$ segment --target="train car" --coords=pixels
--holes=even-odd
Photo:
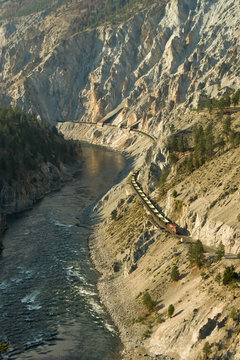
[[[162,221],[166,224],[168,225],[170,222],[169,220],[164,217],[163,217]]]

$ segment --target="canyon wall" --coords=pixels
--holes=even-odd
[[[71,33],[71,24],[75,19],[73,13],[70,21],[67,15],[64,20],[64,9],[54,14],[45,12],[11,21],[1,21],[0,26],[0,78],[1,84],[0,95],[1,103],[12,103],[21,107],[27,111],[32,110],[42,118],[53,123],[60,121],[97,121],[124,101],[123,119],[130,124],[140,121],[138,127],[159,135],[168,130],[171,121],[198,104],[199,100],[206,95],[216,96],[232,88],[240,87],[239,74],[240,70],[239,65],[239,4],[232,0],[223,1],[195,0],[190,2],[183,0],[162,1],[137,14],[121,25],[115,26],[107,25],[77,33]]]

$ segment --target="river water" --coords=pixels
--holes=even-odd
[[[94,147],[83,145],[83,164],[76,167],[76,171],[73,180],[65,185],[59,192],[52,193],[35,205],[33,210],[24,212],[9,222],[9,229],[6,233],[3,240],[4,249],[0,258],[0,342],[9,341],[9,351],[5,358],[23,360],[27,359],[62,360],[114,360],[119,358],[120,341],[110,318],[99,301],[96,290],[97,274],[94,270],[89,257],[88,246],[89,229],[76,226],[77,221],[76,217],[89,207],[98,197],[112,186],[118,174],[125,166],[125,159],[119,154]]]

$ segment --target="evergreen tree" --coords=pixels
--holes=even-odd
[[[174,265],[171,272],[171,280],[174,281],[178,281],[180,279],[180,275],[179,270],[177,266],[178,265]]]
[[[186,170],[187,172],[191,172],[195,169],[194,168],[193,154],[192,152],[188,158],[187,157],[185,168],[186,166]]]
[[[196,125],[193,130],[194,146],[194,167],[197,168],[204,164],[205,160],[205,142],[206,144],[203,127],[201,125],[199,126]]]
[[[215,280],[219,285],[221,281],[221,275],[219,272],[215,277]]]
[[[231,117],[229,116],[224,120],[223,125],[223,134],[227,136],[228,136],[231,130]]]
[[[169,152],[169,158],[168,156],[169,160],[169,163],[172,165],[176,164],[178,160],[177,155],[176,157],[175,153],[171,152],[170,154]]]
[[[185,151],[185,147],[183,135],[182,134],[178,137],[177,144],[177,148],[179,152],[183,152]]]
[[[232,147],[235,147],[239,145],[240,143],[240,133],[233,130],[232,129],[229,133],[229,140]]]
[[[209,112],[209,114],[211,114],[214,106],[213,105],[212,99],[208,98],[206,104],[207,108]]]
[[[189,249],[187,255],[190,264],[195,264],[200,268],[204,263],[205,258],[204,253],[204,249],[201,241],[197,239],[196,243],[192,244],[190,244]]]
[[[232,96],[232,102],[235,107],[239,102],[240,98],[240,90],[237,90]]]
[[[167,147],[170,152],[176,151],[177,149],[177,143],[176,136],[173,135],[168,138]]]
[[[226,267],[223,275],[223,281],[222,279],[223,285],[225,285],[230,284],[236,281],[236,280],[238,276],[236,272],[235,273],[235,268],[232,264],[231,266]]]
[[[217,140],[217,144],[218,146],[220,151],[223,151],[225,146],[225,141],[223,136],[219,135],[218,134]]]
[[[145,292],[144,296],[143,294],[143,303],[149,311],[151,311],[155,308],[156,304],[156,303],[152,298],[148,292]]]
[[[174,304],[170,304],[168,308],[168,316],[171,317],[172,317],[172,316],[174,313],[175,309],[173,305]]]
[[[209,157],[213,155],[213,151],[215,146],[215,139],[213,133],[213,129],[212,124],[209,124],[206,128],[204,134],[205,132],[205,146],[206,152]]]
[[[218,246],[217,250],[217,254],[216,259],[218,261],[222,259],[222,258],[225,254],[225,248],[222,242],[222,240]]]

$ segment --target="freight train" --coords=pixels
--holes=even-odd
[[[139,170],[137,170],[132,174],[131,179],[131,183],[133,187],[138,194],[141,198],[144,203],[154,216],[159,220],[165,225],[166,225],[169,230],[177,234],[181,234],[181,230],[178,225],[177,225],[173,223],[167,218],[162,214],[159,211],[153,204],[150,200],[142,190],[136,181],[137,173],[138,175]]]

